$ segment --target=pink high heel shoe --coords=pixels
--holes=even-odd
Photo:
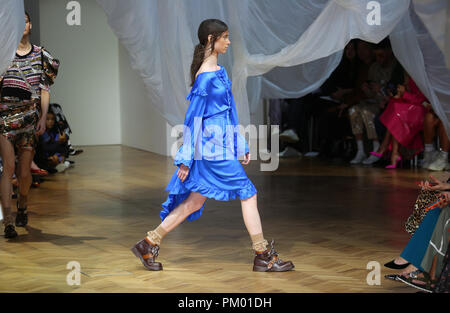
[[[384,154],[384,153],[370,152],[370,154],[375,156],[379,158],[381,158]]]
[[[398,163],[402,160],[401,156],[399,156],[396,161],[396,163],[392,165],[392,164],[385,167],[387,169],[396,169],[398,165]]]

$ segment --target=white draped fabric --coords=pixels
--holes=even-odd
[[[0,28],[1,32],[0,59],[0,76],[9,67],[10,63],[14,57],[15,52],[22,37],[25,28],[24,7],[23,0],[0,0]]]
[[[437,44],[441,51],[445,51],[446,53],[447,67],[450,67],[450,1],[446,0],[413,0],[415,10],[426,27],[432,37]]]
[[[391,41],[394,53],[406,70],[411,76],[424,94],[430,101],[435,112],[443,122],[446,128],[448,134],[450,134],[450,127],[449,123],[450,113],[450,70],[446,67],[443,53],[439,48],[426,28],[418,17],[413,7],[411,7],[409,14],[404,15],[390,36]]]
[[[187,106],[186,96],[189,90],[190,80],[189,70],[194,46],[198,43],[197,28],[201,21],[208,18],[217,18],[226,22],[230,28],[231,50],[219,59],[219,63],[225,66],[233,82],[233,90],[241,125],[249,125],[251,113],[261,104],[261,98],[274,98],[299,97],[312,91],[322,84],[339,63],[343,49],[349,40],[358,38],[375,43],[390,35],[394,53],[432,103],[434,109],[446,126],[449,134],[450,100],[450,75],[445,63],[444,53],[447,43],[445,39],[446,29],[434,23],[432,16],[446,20],[448,0],[276,0],[97,0],[107,15],[109,24],[124,47],[128,50],[132,67],[138,71],[148,91],[149,103],[165,117],[171,125],[182,124]],[[23,2],[14,0],[1,0],[0,23],[2,27],[2,45],[0,49],[0,69],[4,69],[12,58],[23,30]],[[373,25],[379,8],[380,23]]]
[[[96,0],[105,10],[110,25],[130,54],[132,67],[138,69],[148,89],[152,104],[173,125],[182,123],[187,104],[184,98],[189,88],[189,68],[192,58],[193,47],[198,43],[197,28],[201,21],[207,18],[218,18],[225,21],[230,27],[232,53],[218,61],[227,68],[233,82],[233,89],[241,125],[250,124],[250,114],[261,101],[261,97],[298,97],[318,88],[338,64],[346,43],[353,38],[359,38],[372,42],[379,42],[393,30],[397,23],[408,11],[410,0],[380,0],[381,25],[368,25],[367,16],[372,10],[367,7],[369,1],[353,0],[277,0],[188,0],[142,1]]]
[[[10,63],[14,57],[17,47],[22,37],[25,28],[24,5],[22,0],[0,0],[0,28],[1,32],[0,59],[0,78],[6,69],[9,67]],[[3,220],[2,212],[0,209],[0,220]]]

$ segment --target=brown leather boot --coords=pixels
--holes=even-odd
[[[296,266],[290,261],[285,262],[278,258],[278,253],[273,249],[274,240],[272,240],[270,248],[260,254],[255,254],[254,262],[253,271],[260,272],[282,272],[291,270]]]
[[[146,238],[137,243],[131,250],[141,261],[146,268],[151,271],[159,271],[163,269],[162,264],[158,262],[155,262],[155,260],[158,255],[159,251],[159,245],[154,245]]]

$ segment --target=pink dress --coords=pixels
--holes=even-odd
[[[393,136],[403,147],[421,152],[424,148],[421,134],[420,133],[423,129],[424,117],[427,110],[422,103],[427,100],[414,82],[410,77],[408,85],[410,91],[405,91],[401,98],[391,98],[385,110],[380,117],[380,120],[386,127]]]

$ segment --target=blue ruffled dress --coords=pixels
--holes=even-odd
[[[246,200],[258,192],[247,176],[238,158],[249,151],[247,142],[236,127],[238,123],[237,111],[231,90],[231,83],[225,69],[219,65],[221,69],[211,72],[203,72],[198,75],[187,98],[190,102],[184,121],[183,144],[177,151],[174,162],[177,167],[166,189],[169,193],[167,199],[162,205],[160,216],[163,221],[170,212],[188,197],[191,192],[197,192],[206,197],[221,201],[233,200],[237,197]],[[177,174],[180,163],[189,167],[189,172],[184,182],[178,178]],[[201,209],[188,216],[187,220],[192,221],[200,217],[204,208],[204,203]]]

